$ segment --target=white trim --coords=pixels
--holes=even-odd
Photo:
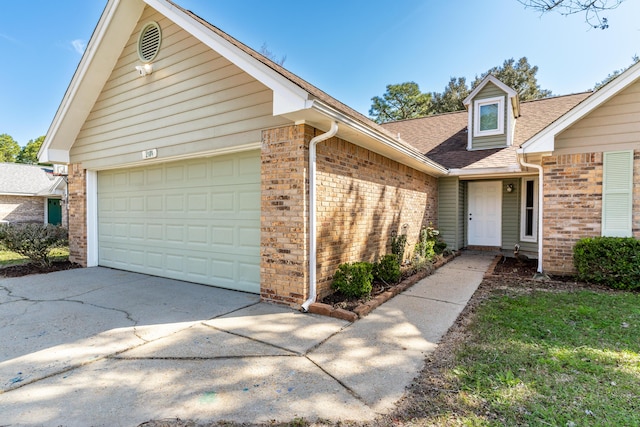
[[[474,122],[473,131],[474,137],[483,137],[487,136],[500,135],[504,134],[505,99],[502,95],[497,97],[486,98],[475,100],[474,103],[472,113],[474,117]],[[493,104],[497,104],[497,128],[493,129],[483,130],[480,129],[481,120],[480,115],[480,111],[483,106],[495,105]]]
[[[526,143],[522,144],[521,153],[533,153],[554,151],[555,147],[555,137],[560,133],[581,119],[633,83],[640,78],[640,62],[631,67],[602,88],[586,98],[554,122],[528,140]]]
[[[463,105],[467,106],[470,104],[472,99],[490,82],[495,85],[507,94],[511,98],[517,96],[517,92],[502,82],[497,78],[489,73],[483,80],[463,101]]]
[[[538,183],[539,181],[538,176],[521,177],[521,203],[520,210],[521,214],[520,229],[520,241],[525,242],[530,242],[534,243],[537,242],[538,212],[538,190],[539,192]],[[532,208],[533,212],[532,219],[533,217],[532,234],[531,236],[525,235],[526,225],[526,181],[533,181],[533,206]]]
[[[181,10],[165,0],[142,0],[168,18],[180,27],[240,68],[274,91],[273,104],[273,115],[281,115],[309,108],[309,94],[302,88],[240,49],[185,13]]]
[[[98,216],[97,193],[98,180],[97,171],[91,170],[86,170],[86,215],[87,263],[87,267],[93,267],[98,266]]]
[[[467,169],[450,169],[448,176],[458,176],[462,177],[467,176],[474,176],[483,177],[489,175],[502,175],[515,173],[523,171],[517,163],[512,166],[502,167],[489,168]]]

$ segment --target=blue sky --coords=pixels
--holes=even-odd
[[[613,71],[630,65],[633,55],[640,54],[640,0],[627,0],[617,9],[606,13],[611,27],[607,30],[589,29],[582,15],[567,17],[551,14],[542,16],[525,8],[515,0],[324,0],[320,2],[293,0],[176,0],[178,4],[192,11],[256,50],[264,44],[278,57],[286,56],[285,67],[351,107],[367,115],[373,96],[382,95],[387,84],[415,81],[424,92],[441,91],[452,76],[464,76],[468,80],[509,58],[528,57],[530,64],[539,66],[538,79],[540,86],[557,94],[580,92],[591,88]],[[0,5],[0,54],[5,65],[0,68],[0,133],[8,133],[21,145],[46,133],[107,0],[43,0],[19,1],[1,0]]]

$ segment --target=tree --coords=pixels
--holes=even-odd
[[[487,75],[492,74],[502,82],[516,91],[519,95],[520,101],[525,101],[539,99],[551,96],[552,92],[549,90],[542,90],[537,83],[536,75],[538,70],[537,66],[531,66],[526,57],[522,57],[517,62],[512,58],[504,61],[502,67],[493,67],[475,79],[472,88],[475,88]]]
[[[585,13],[585,22],[593,28],[605,29],[609,27],[608,18],[601,16],[601,13],[607,10],[611,10],[616,8],[626,0],[517,0],[527,8],[535,10],[541,13],[556,12],[566,16],[581,13]]]
[[[595,84],[593,90],[597,90],[599,89],[611,81],[615,78],[620,74],[625,71],[632,66],[639,62],[640,62],[640,58],[637,54],[632,57],[632,62],[628,67],[617,70],[616,70],[611,73],[603,80]]]
[[[432,93],[432,107],[430,111],[431,114],[437,114],[449,112],[459,111],[464,109],[463,101],[482,81],[489,74],[493,75],[506,85],[514,89],[519,95],[519,100],[524,101],[538,99],[552,96],[552,91],[541,89],[538,84],[536,75],[538,70],[537,66],[531,66],[526,57],[522,57],[517,62],[512,58],[504,61],[503,65],[494,67],[488,70],[475,78],[470,88],[467,86],[465,77],[452,77],[442,93]]]
[[[442,93],[432,92],[432,106],[429,112],[432,114],[436,114],[464,110],[463,100],[469,95],[470,91],[466,83],[466,79],[463,77],[452,77]]]
[[[0,134],[0,162],[15,162],[16,157],[20,151],[20,146],[10,135],[6,134]]]
[[[22,163],[37,164],[38,160],[37,155],[43,142],[44,142],[45,136],[41,136],[35,140],[31,140],[22,148],[17,156],[16,163]]]
[[[368,114],[378,123],[401,120],[420,117],[428,115],[431,103],[431,94],[420,92],[418,84],[414,82],[406,82],[404,83],[387,85],[385,94],[381,97],[376,96],[372,98],[373,102]]]
[[[286,60],[286,55],[282,57],[278,60],[276,56],[270,49],[269,51],[268,46],[266,42],[260,47],[259,53],[266,57],[277,64],[277,65],[282,66]]]

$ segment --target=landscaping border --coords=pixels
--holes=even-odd
[[[368,315],[373,310],[392,298],[408,289],[421,280],[430,275],[436,270],[460,255],[460,252],[453,252],[452,254],[438,259],[432,266],[432,268],[420,271],[406,278],[388,290],[374,297],[365,303],[359,305],[351,311],[340,308],[336,308],[329,304],[317,302],[312,303],[309,307],[309,313],[327,316],[353,322]],[[495,263],[492,267],[495,268]]]

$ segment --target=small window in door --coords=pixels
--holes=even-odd
[[[522,201],[521,224],[521,240],[533,242],[537,241],[538,211],[538,182],[537,178],[523,178],[522,183]]]

